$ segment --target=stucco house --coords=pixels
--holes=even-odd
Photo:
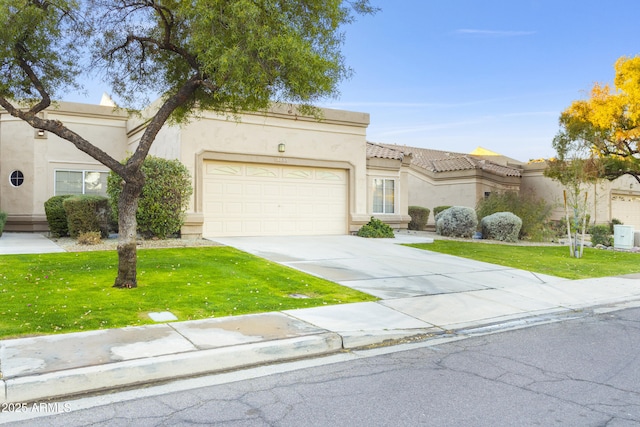
[[[475,207],[478,201],[492,192],[514,191],[522,193],[529,193],[543,199],[553,207],[551,219],[559,220],[565,216],[563,188],[560,184],[544,176],[544,171],[548,164],[543,161],[525,163],[479,147],[469,154],[389,144],[371,144],[379,148],[369,151],[382,153],[389,158],[404,158],[408,176],[406,182],[408,206],[420,206],[432,209],[437,206],[452,205]],[[603,180],[588,187],[588,211],[590,215],[591,223],[602,224],[607,223],[614,218],[634,227],[635,230],[640,230],[640,185],[631,176],[624,176],[612,181]],[[433,225],[434,217],[430,216],[429,222]]]
[[[158,136],[149,154],[182,161],[191,172],[194,191],[182,230],[182,237],[206,236],[346,234],[357,230],[373,216],[379,214],[397,228],[406,228],[408,221],[406,198],[398,197],[406,188],[406,173],[401,160],[385,164],[386,160],[367,156],[366,130],[370,116],[365,113],[323,109],[321,120],[301,115],[292,106],[276,105],[267,112],[243,114],[238,120],[207,111],[183,126],[165,126]],[[43,203],[50,197],[60,194],[105,194],[108,169],[67,142],[48,132],[36,130],[6,113],[0,113],[0,209],[8,213],[7,231],[44,231],[48,230]],[[89,105],[61,102],[46,112],[47,117],[60,120],[115,158],[122,159],[134,150],[147,123],[144,116],[131,118],[107,105]]]
[[[522,178],[522,170],[519,165],[503,164],[474,155],[430,149],[386,144],[377,144],[387,149],[399,151],[405,156],[409,158],[407,170],[408,204],[412,206],[420,206],[432,209],[437,206],[450,205],[475,207],[477,201],[495,191],[519,191]],[[429,222],[433,222],[432,215]]]
[[[636,231],[640,230],[640,185],[633,177],[626,175],[612,181],[604,180],[586,187],[588,211],[591,223],[604,224],[616,219],[620,220],[623,224],[633,226]],[[521,191],[532,191],[555,207],[551,218],[558,219],[565,217],[563,188],[560,184],[543,176],[546,162],[535,162],[523,166],[523,180],[521,186]]]
[[[442,205],[475,206],[478,200],[496,191],[532,192],[555,205],[554,219],[563,217],[562,186],[543,176],[545,163],[523,163],[480,148],[469,154],[405,146],[366,142],[369,114],[323,108],[321,120],[298,114],[294,106],[274,105],[268,112],[243,114],[238,120],[206,111],[183,126],[164,126],[153,145],[150,155],[180,160],[191,172],[194,190],[181,233],[184,238],[229,236],[343,234],[354,233],[374,215],[399,230],[406,228],[409,222],[408,207],[414,205],[432,208]],[[57,194],[105,194],[108,169],[67,142],[45,131],[37,130],[0,110],[0,210],[9,213],[5,231],[48,231],[43,202]],[[145,112],[139,117],[131,117],[109,105],[91,105],[62,102],[46,111],[46,117],[60,120],[116,159],[123,159],[134,150],[146,126]],[[640,230],[640,186],[632,178],[624,177],[615,181],[596,184],[590,194],[593,221],[601,224],[616,218]]]

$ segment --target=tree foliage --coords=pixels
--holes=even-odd
[[[302,113],[311,112],[313,104],[320,99],[337,95],[337,83],[351,75],[340,50],[343,39],[343,26],[354,20],[354,13],[375,13],[367,0],[189,0],[3,0],[0,5],[0,106],[35,128],[46,130],[70,142],[120,176],[124,183],[118,204],[119,215],[118,273],[114,287],[133,287],[137,286],[136,259],[136,215],[138,200],[144,184],[142,164],[162,126],[168,122],[183,122],[202,108],[233,114],[264,109],[273,101],[300,103]],[[95,69],[99,69],[123,107],[135,109],[147,103],[145,97],[158,95],[160,100],[153,109],[136,149],[126,163],[122,164],[61,121],[44,117],[40,114],[52,105],[52,98],[78,87],[77,76],[90,73]]]
[[[594,84],[588,99],[575,101],[560,116],[561,129],[554,141],[554,146],[559,155],[560,160],[564,160],[565,154],[579,147],[586,149],[590,156],[599,159],[598,172],[599,176],[612,180],[626,174],[631,175],[640,183],[640,56],[619,58],[615,65],[614,87],[604,84]]]

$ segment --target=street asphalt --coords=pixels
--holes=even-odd
[[[236,237],[214,239],[221,243],[376,296],[378,301],[184,322],[174,321],[171,313],[155,313],[158,324],[145,326],[4,340],[0,341],[0,403],[22,403],[174,379],[302,358],[315,357],[367,346],[385,345],[447,334],[464,334],[473,329],[488,328],[509,322],[534,323],[539,319],[580,311],[588,307],[605,306],[614,309],[640,303],[640,282],[637,275],[574,281],[407,247],[399,244],[433,241],[423,236],[403,232],[394,239],[365,239],[353,236]],[[63,252],[55,243],[40,234],[4,233],[0,240],[0,254]]]

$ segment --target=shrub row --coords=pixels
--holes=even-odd
[[[190,175],[186,167],[177,160],[169,160],[150,156],[144,161],[142,170],[146,178],[146,182],[139,200],[137,215],[138,232],[145,237],[156,237],[163,238],[178,233],[184,222],[184,213],[192,191]],[[67,195],[55,196],[45,202],[45,211],[51,234],[56,237],[70,236],[76,238],[81,234],[89,232],[98,232],[103,237],[107,237],[110,225],[112,229],[117,229],[117,209],[118,199],[122,190],[122,179],[117,175],[110,172],[107,191],[109,198],[94,196],[71,196]]]
[[[57,237],[71,236],[73,238],[77,238],[80,234],[88,232],[98,232],[103,237],[107,237],[108,233],[108,222],[110,209],[109,205],[109,201],[106,197],[87,195],[63,195],[61,196],[54,196],[45,202],[45,212],[52,236]]]
[[[531,193],[522,194],[513,191],[493,192],[487,197],[480,200],[475,208],[479,219],[498,212],[511,212],[523,221],[519,234],[520,239],[528,238],[534,240],[544,240],[548,227],[548,219],[551,213],[552,207],[542,199],[538,199]]]

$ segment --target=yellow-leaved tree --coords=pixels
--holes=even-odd
[[[607,84],[594,84],[588,99],[575,101],[560,116],[560,131],[554,140],[554,146],[560,160],[566,160],[570,153],[580,148],[585,149],[590,157],[600,163],[598,177],[613,180],[625,174],[632,175],[640,184],[640,56],[622,57],[615,62],[615,78],[613,87]]]

